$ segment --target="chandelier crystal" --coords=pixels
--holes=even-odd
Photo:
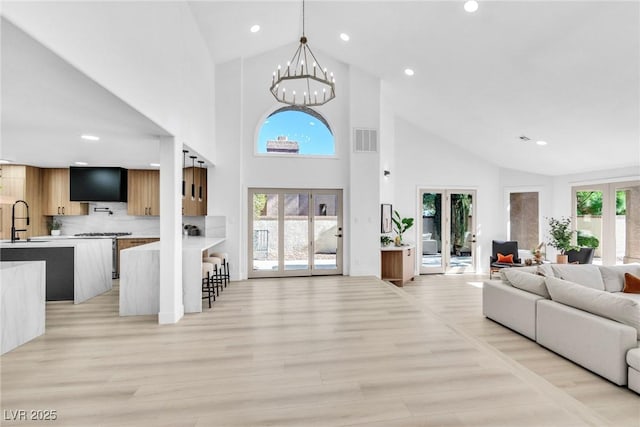
[[[308,40],[305,35],[305,10],[303,1],[302,34],[299,45],[291,60],[287,62],[286,67],[279,65],[273,73],[270,91],[277,101],[285,104],[299,106],[317,106],[325,104],[335,97],[335,76],[320,65],[308,44]]]

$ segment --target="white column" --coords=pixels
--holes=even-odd
[[[176,323],[184,316],[184,310],[182,292],[182,201],[181,189],[182,171],[182,145],[177,143],[173,137],[160,137],[160,144],[160,291],[160,309],[158,317],[159,324],[169,324]]]

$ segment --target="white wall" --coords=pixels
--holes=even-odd
[[[438,136],[430,133],[419,127],[397,117],[395,124],[395,163],[392,169],[392,175],[394,182],[394,210],[398,210],[401,216],[408,217],[421,218],[421,203],[418,192],[419,188],[444,189],[476,189],[477,199],[474,205],[477,224],[476,271],[488,272],[488,258],[491,252],[491,241],[504,234],[502,207],[503,193],[500,181],[500,169],[495,165],[488,163]],[[405,236],[404,241],[417,242],[419,227],[417,223]]]
[[[268,115],[284,105],[276,102],[268,89],[271,75],[278,63],[284,64],[298,46],[293,44],[254,57],[238,59],[217,66],[216,77],[216,139],[219,143],[217,150],[219,165],[212,169],[209,181],[213,199],[209,206],[213,215],[223,215],[228,218],[226,247],[232,261],[232,273],[241,278],[247,277],[248,224],[247,201],[248,188],[254,187],[275,188],[298,188],[343,189],[345,227],[351,217],[351,108],[350,69],[323,52],[315,52],[321,63],[336,75],[336,98],[323,106],[314,108],[328,121],[334,134],[336,145],[336,158],[324,158],[261,156],[255,154],[255,141],[261,125]],[[358,122],[377,128],[379,101],[375,98],[371,107],[372,98],[360,97],[363,108],[375,110],[371,119],[371,110],[362,115],[368,120]],[[350,274],[350,248],[354,238],[349,230],[344,231],[344,273]],[[370,213],[372,224],[377,222],[378,212],[377,173],[375,173],[375,209]],[[378,234],[376,229],[369,239],[375,241],[373,248],[368,249],[369,254],[375,252],[377,261]],[[375,274],[378,268],[367,260],[367,274]],[[366,77],[375,90],[368,95],[374,98],[378,80]],[[372,193],[369,184],[362,194],[369,198]],[[373,164],[377,171],[377,155]]]
[[[387,98],[387,93],[385,89],[385,83],[381,81],[380,122],[379,142],[380,164],[379,172],[380,188],[380,203],[392,204],[394,197],[394,181],[395,177],[393,168],[395,165],[395,114],[391,107],[391,102]],[[383,173],[386,169],[392,173],[386,178]]]
[[[3,2],[2,13],[15,24],[85,74],[175,136],[179,144],[186,143],[210,161],[215,161],[214,132],[214,65],[187,4],[183,2],[12,2]]]
[[[345,224],[345,232],[350,238],[350,275],[357,276],[363,276],[372,275],[380,277],[380,175],[380,152],[357,153],[351,148],[349,169],[350,175],[349,195],[350,205],[348,220]],[[349,106],[350,128],[380,129],[380,81],[356,68],[351,67],[349,75],[350,81],[350,98]]]

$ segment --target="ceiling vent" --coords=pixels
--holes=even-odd
[[[524,135],[520,136],[519,135],[519,139],[523,141],[523,142],[527,142],[531,140],[530,138]]]
[[[373,129],[354,128],[354,152],[378,152],[377,134],[377,130]]]

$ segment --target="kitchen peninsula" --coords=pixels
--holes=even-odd
[[[19,241],[15,243],[4,242],[0,243],[0,260],[5,261],[31,261],[44,260],[46,264],[46,301],[71,300],[78,304],[112,289],[112,245],[110,239],[62,239],[48,241]]]
[[[158,314],[159,310],[160,262],[160,242],[155,242],[144,245],[122,250],[120,254],[120,316]],[[204,252],[217,245],[224,242],[224,238],[190,236],[182,238],[182,280],[184,313],[202,312],[202,289],[201,285],[202,257]]]

